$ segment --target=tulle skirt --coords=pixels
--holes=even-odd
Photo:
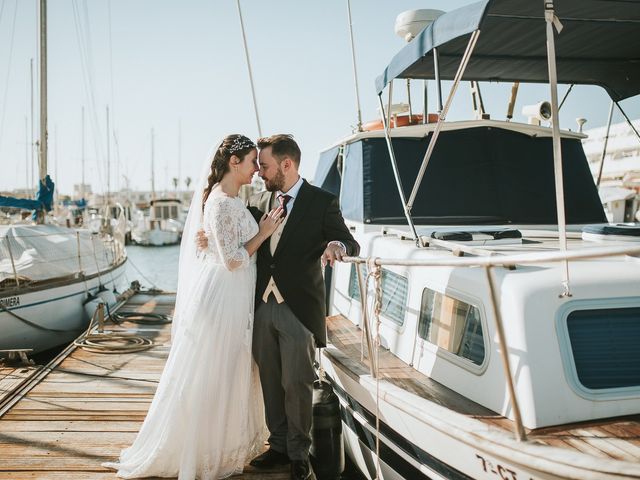
[[[181,480],[199,479],[204,480],[224,478],[241,472],[246,462],[263,449],[266,433],[261,390],[257,369],[251,355],[254,297],[256,268],[254,262],[248,267],[230,272],[220,265],[204,260],[195,274],[192,291],[178,293],[171,349],[155,395],[146,418],[132,446],[122,451],[118,463],[106,463],[102,465],[118,470],[118,476],[125,478],[137,478],[150,476],[177,477]]]

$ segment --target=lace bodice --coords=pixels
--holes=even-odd
[[[206,259],[224,265],[230,271],[240,268],[246,268],[256,259],[249,256],[244,244],[256,235],[259,230],[257,223],[240,198],[218,195],[209,197],[205,205],[203,220],[203,228],[208,239],[209,243],[206,253]]]

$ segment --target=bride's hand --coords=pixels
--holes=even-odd
[[[264,214],[260,221],[259,226],[260,233],[267,237],[271,236],[282,222],[284,220],[282,207],[278,207],[273,209],[268,213]]]
[[[208,239],[204,230],[201,229],[197,231],[196,237],[196,241],[197,249],[203,251],[201,250],[206,250],[208,247]]]

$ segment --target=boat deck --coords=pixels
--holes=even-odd
[[[533,430],[527,430],[528,441],[577,451],[599,458],[640,462],[640,415],[621,417]],[[388,350],[380,350],[379,365],[380,378],[405,390],[457,412],[463,414],[504,430],[514,431],[514,425],[512,421],[476,403],[431,379],[402,361]],[[327,322],[329,341],[336,349],[324,351],[339,368],[356,380],[362,375],[370,375],[368,359],[361,360],[361,330],[342,315],[329,317]]]
[[[140,324],[125,322],[117,326],[108,325],[111,330],[125,330],[153,340],[153,348],[141,352],[112,354],[96,353],[71,346],[64,351],[45,368],[0,370],[0,479],[116,479],[115,472],[102,467],[101,462],[116,460],[121,449],[131,444],[146,415],[169,351],[171,324]],[[119,311],[172,314],[176,297],[171,294],[135,294]],[[256,480],[277,480],[289,478],[289,470],[282,470],[269,473],[258,472],[247,466],[245,473],[234,478]],[[3,397],[1,392],[13,389],[26,378],[26,382],[16,391]]]

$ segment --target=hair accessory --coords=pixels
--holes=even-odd
[[[247,148],[257,148],[254,142],[248,138],[244,136],[238,136],[228,148],[228,151],[230,155],[234,154],[239,151],[243,150]]]

